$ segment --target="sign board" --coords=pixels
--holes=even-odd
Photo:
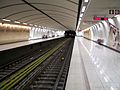
[[[98,21],[103,20],[108,20],[108,17],[100,16],[94,16],[93,19],[94,20]]]
[[[120,14],[120,10],[118,9],[110,9],[109,12],[109,14],[114,15]]]

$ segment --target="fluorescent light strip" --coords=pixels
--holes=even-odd
[[[79,21],[77,27],[76,31],[77,30],[79,29],[79,24],[80,26],[81,21]]]
[[[25,25],[27,25],[27,23],[22,23]]]
[[[90,0],[86,0],[83,2],[88,2]]]
[[[12,20],[3,19],[1,20],[10,22]]]
[[[81,13],[80,16],[81,18],[83,15],[83,13]]]
[[[15,23],[19,23],[21,22],[15,21],[13,22]]]
[[[28,24],[31,26],[33,26],[33,24]]]
[[[82,9],[81,13],[82,12],[84,12],[86,8],[86,6],[83,6]]]

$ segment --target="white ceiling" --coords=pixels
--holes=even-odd
[[[47,27],[54,28],[62,30],[68,30],[66,29],[75,30],[76,26],[77,19],[78,5],[78,0],[25,0],[29,3],[35,7],[51,17],[57,21],[52,20],[52,19],[30,6],[21,0],[0,0],[0,18],[3,18],[15,21],[24,22],[26,23],[38,25]],[[55,22],[58,21],[59,23]]]
[[[51,19],[50,18],[39,11],[30,6],[21,0],[0,0],[0,18],[2,18],[9,19],[14,21],[25,22],[31,24],[43,26],[53,28],[62,30],[66,30],[70,29],[71,30],[75,30],[76,28],[77,17],[78,11],[78,4],[79,0],[25,0],[36,8],[42,11],[46,14],[50,16],[51,17],[56,20],[57,21],[55,21]],[[120,0],[90,0],[90,2],[86,10],[81,22],[80,26],[79,26],[81,30],[82,30],[89,27],[94,24],[98,22],[99,21],[94,21],[93,18],[95,16],[100,16],[113,17],[113,15],[109,15],[108,12],[109,9],[119,9],[120,11]]]
[[[97,21],[93,20],[93,17],[96,16],[105,16],[110,18],[114,16],[115,15],[109,15],[109,10],[112,9],[119,9],[120,11],[120,0],[90,0],[90,3],[89,3],[84,15],[81,22],[80,26],[79,26],[81,30],[85,29],[89,27],[98,22],[100,21]]]

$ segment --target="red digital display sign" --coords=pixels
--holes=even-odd
[[[92,19],[97,20],[99,21],[100,20],[108,20],[108,18],[106,17],[95,17]]]

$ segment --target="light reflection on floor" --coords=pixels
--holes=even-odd
[[[85,51],[84,53],[84,50],[81,50],[84,61],[85,66],[87,75],[88,75],[88,79],[91,87],[91,90],[120,90],[120,54],[105,47],[99,45],[93,42],[87,40],[81,37],[82,38],[78,37],[80,38],[77,38],[80,43],[81,43],[80,47],[84,47]],[[97,80],[93,79],[96,77],[97,77]],[[88,56],[84,54],[87,53],[88,53]]]

